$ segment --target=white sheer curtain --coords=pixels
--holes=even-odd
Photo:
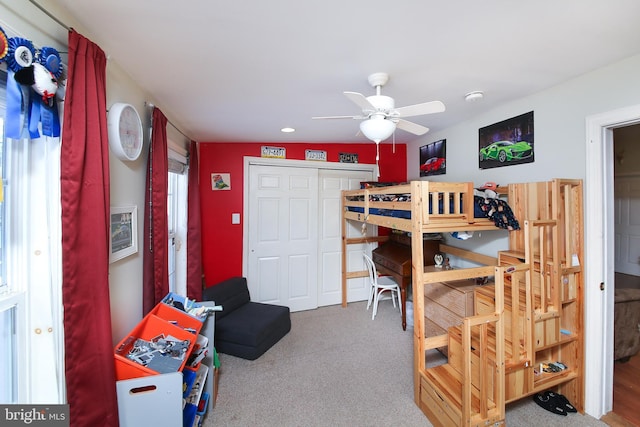
[[[25,292],[26,302],[27,331],[26,342],[27,354],[19,356],[20,363],[27,362],[26,403],[47,404],[65,403],[64,357],[61,279],[61,227],[59,171],[60,163],[60,138],[43,137],[36,139],[6,140],[5,178],[7,182],[5,200],[7,208],[7,228],[9,232],[7,253],[8,259],[7,272],[9,285],[15,290]]]

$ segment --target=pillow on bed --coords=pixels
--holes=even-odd
[[[474,217],[485,217],[491,219],[497,227],[509,230],[519,230],[520,228],[519,223],[509,205],[504,200],[487,198],[476,196],[474,196],[475,205],[474,208]]]

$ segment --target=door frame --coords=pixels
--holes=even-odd
[[[598,419],[613,409],[613,330],[614,308],[614,221],[613,188],[614,179],[613,164],[613,129],[630,125],[640,123],[640,104],[586,117],[586,155],[585,192],[585,267],[584,293],[585,297],[585,325],[584,329],[585,348],[585,412]]]
[[[248,218],[249,196],[249,170],[251,165],[257,165],[279,167],[311,168],[316,169],[348,170],[372,172],[372,176],[378,176],[378,166],[374,164],[327,162],[270,158],[245,156],[243,167],[243,218]],[[248,240],[248,221],[242,221],[243,225],[243,231],[242,268],[243,276],[247,276],[248,266],[249,249]]]

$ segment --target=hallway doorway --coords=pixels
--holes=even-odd
[[[613,129],[614,208],[614,276],[614,284],[615,292],[623,288],[633,288],[640,289],[640,124],[629,125]],[[635,405],[640,399],[640,391],[635,383],[640,372],[640,355],[620,358],[628,353],[625,349],[632,351],[631,345],[619,345],[626,340],[618,336],[614,345],[613,394],[613,413],[640,426],[640,416]],[[619,306],[614,302],[614,319],[622,321],[621,313],[616,312]],[[614,320],[614,334],[624,332],[621,326],[623,322],[616,324]]]
[[[613,409],[613,332],[615,281],[614,208],[614,148],[614,129],[620,128],[640,123],[640,105],[625,108],[587,117],[586,122],[585,227],[585,312],[589,314],[585,318],[585,330],[591,331],[585,337],[585,366],[589,367],[585,373],[585,411],[598,419]]]

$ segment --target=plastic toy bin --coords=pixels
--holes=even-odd
[[[151,310],[150,314],[154,315],[183,329],[190,329],[196,331],[196,336],[197,338],[197,333],[202,327],[202,321],[180,310],[163,303],[159,303]]]
[[[181,389],[182,373],[171,373],[147,377],[125,380],[116,382],[117,397],[118,403],[119,423],[120,427],[161,426],[167,426],[176,427],[181,426],[183,417]]]
[[[202,323],[186,313],[160,302],[122,341],[118,343],[114,350],[115,368],[117,381],[165,373],[150,368],[127,358],[137,339],[150,341],[157,336],[172,337],[180,341],[188,340],[189,344],[179,366],[175,366],[175,371],[181,371],[184,367],[189,355],[193,350],[199,332],[202,327]],[[175,364],[179,363],[171,360]]]

